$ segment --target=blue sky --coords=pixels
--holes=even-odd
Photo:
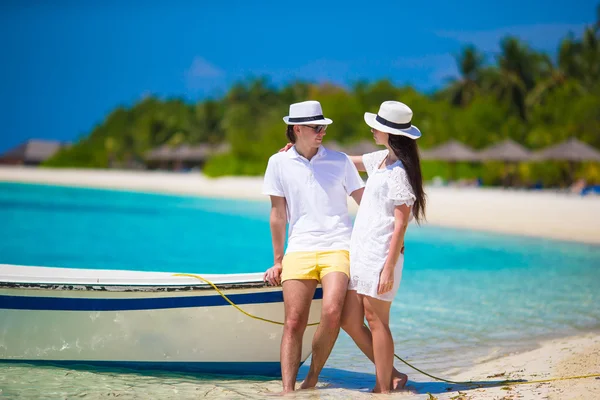
[[[584,0],[548,0],[458,1],[435,0],[423,1],[374,1],[352,4],[346,1],[191,1],[39,0],[5,0],[0,3],[0,152],[30,138],[71,140],[88,133],[117,105],[130,105],[149,94],[165,97],[183,97],[191,101],[222,95],[233,82],[250,76],[267,75],[275,85],[298,79],[348,84],[359,79],[375,80],[386,77],[399,84],[411,84],[422,90],[432,90],[457,73],[453,57],[466,44],[473,43],[492,58],[501,37],[513,33],[537,49],[555,52],[559,40],[569,32],[580,34],[584,26],[595,21],[597,2]]]

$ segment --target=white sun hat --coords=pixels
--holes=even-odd
[[[289,125],[327,125],[332,124],[332,120],[324,117],[321,105],[318,101],[311,100],[298,103],[291,104],[289,108],[289,115],[283,118],[284,122]]]
[[[380,131],[395,135],[402,135],[414,139],[421,137],[421,133],[419,129],[411,123],[413,112],[408,106],[403,103],[395,101],[384,101],[381,105],[377,114],[365,112],[364,116],[364,120],[370,127]]]

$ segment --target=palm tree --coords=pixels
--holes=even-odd
[[[551,64],[547,56],[533,51],[526,45],[522,43],[516,37],[507,37],[501,41],[501,52],[497,57],[499,68],[496,80],[492,85],[498,96],[502,99],[509,102],[516,110],[520,118],[525,121],[527,120],[527,104],[526,100],[528,92],[534,88],[539,79],[547,77],[551,70]]]
[[[543,102],[544,97],[550,92],[560,86],[569,85],[575,94],[579,94],[592,91],[600,82],[600,40],[597,36],[600,32],[600,7],[598,7],[599,20],[594,26],[590,26],[585,29],[582,39],[578,42],[572,33],[561,41],[558,52],[558,59],[555,67],[548,57],[546,62],[549,72],[545,78],[540,80],[536,86],[527,96],[527,107],[532,107]]]
[[[108,162],[108,168],[112,168],[114,166],[115,158],[115,153],[117,145],[115,138],[110,136],[104,139],[104,149],[107,154]]]
[[[226,96],[226,102],[228,105],[237,104],[244,104],[255,111],[267,108],[277,102],[278,92],[269,84],[269,80],[265,77],[260,77],[258,78],[250,78],[245,81],[235,83]]]
[[[563,39],[560,44],[558,54],[558,68],[567,76],[577,78],[581,78],[581,59],[580,61],[582,47],[580,42],[576,40],[572,34]]]
[[[581,48],[581,43],[576,41],[572,35],[570,35],[563,39],[559,47],[557,64],[555,66],[549,57],[545,56],[545,61],[548,73],[544,78],[539,80],[535,87],[527,94],[526,103],[527,107],[531,108],[543,103],[547,95],[555,89],[568,84],[575,94],[584,92],[584,87],[580,82],[582,68],[580,60]]]
[[[600,79],[600,40],[599,36],[600,32],[597,27],[587,27],[584,33],[581,43],[581,68],[583,84],[587,87],[597,85]]]
[[[484,61],[484,56],[476,50],[475,46],[468,46],[463,49],[463,53],[455,57],[461,77],[451,82],[450,86],[447,93],[452,104],[463,107],[469,104],[479,92],[481,83],[481,73]]]
[[[295,81],[287,85],[282,89],[280,95],[280,100],[286,105],[298,102],[307,99],[311,86],[308,82],[300,81]]]

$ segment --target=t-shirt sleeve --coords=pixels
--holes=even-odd
[[[265,174],[263,183],[262,194],[272,196],[285,197],[283,187],[281,182],[277,160],[272,157],[269,160]]]
[[[366,171],[368,175],[372,175],[373,171],[377,169],[387,154],[387,150],[382,150],[374,152],[370,153],[367,153],[362,156],[364,166]]]
[[[387,197],[392,200],[395,206],[403,205],[412,206],[416,199],[413,189],[408,179],[408,176],[405,170],[402,166],[397,166],[392,169],[389,176],[388,189]]]
[[[345,177],[344,184],[347,194],[350,195],[355,191],[364,187],[365,184],[360,175],[354,164],[347,155],[345,158]]]

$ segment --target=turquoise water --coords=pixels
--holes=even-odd
[[[411,226],[407,232],[404,275],[400,290],[392,308],[392,326],[398,354],[433,372],[443,372],[452,367],[466,367],[479,360],[500,355],[528,346],[540,337],[566,335],[600,328],[600,247],[580,244],[439,228]],[[0,183],[0,263],[70,267],[180,272],[217,273],[251,272],[264,271],[272,262],[267,202],[230,200],[32,185]],[[356,377],[348,378],[347,371],[370,374],[373,369],[346,335],[342,333],[328,363],[328,379],[343,387],[355,385]],[[16,367],[0,367],[8,377]]]

